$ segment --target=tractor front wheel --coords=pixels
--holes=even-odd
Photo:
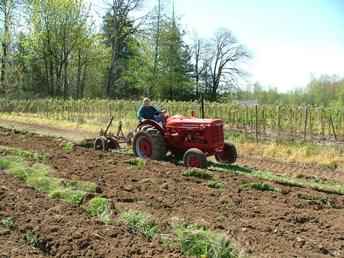
[[[228,143],[224,143],[224,147],[222,152],[215,153],[215,157],[218,162],[222,163],[233,164],[237,159],[237,152],[236,147],[232,144]]]
[[[133,151],[136,156],[145,159],[159,160],[163,160],[165,158],[166,154],[167,151],[165,142],[163,137],[159,131],[155,129],[149,129],[147,130],[138,132],[135,136],[133,142]]]
[[[207,158],[205,154],[200,150],[196,148],[192,148],[185,152],[183,159],[185,167],[189,167],[202,168],[202,169],[207,168]]]

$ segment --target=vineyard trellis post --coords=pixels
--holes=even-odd
[[[205,117],[205,113],[204,100],[204,96],[202,93],[201,98],[201,118],[204,119]]]
[[[277,117],[278,115],[277,120],[277,141],[279,141],[280,137],[281,121],[281,117],[280,112],[281,110],[280,105],[278,105],[277,110]]]
[[[256,105],[255,108],[255,119],[256,117],[255,122],[255,129],[256,133],[255,131],[256,137],[256,141],[258,144],[259,140],[259,133],[258,128],[259,124],[258,117],[258,105]]]
[[[336,131],[334,125],[333,119],[331,113],[329,116],[329,120],[333,135],[335,139],[336,142],[337,140],[337,136]]]
[[[307,135],[307,128],[308,122],[309,108],[310,107],[306,106],[305,110],[305,114],[304,129],[304,141],[306,141]]]

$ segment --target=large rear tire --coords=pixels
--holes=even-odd
[[[184,163],[185,166],[188,167],[200,168],[204,169],[207,168],[207,158],[205,154],[200,150],[196,148],[192,148],[185,152],[183,159]]]
[[[236,148],[233,144],[229,143],[224,143],[224,147],[222,152],[215,153],[215,157],[218,162],[223,163],[232,164],[236,162],[237,158],[237,152]]]
[[[145,159],[159,160],[163,160],[166,156],[167,151],[166,144],[163,137],[159,131],[159,130],[154,129],[152,128],[146,129],[148,130],[138,132],[135,136],[133,142],[133,151],[135,155],[136,156]]]

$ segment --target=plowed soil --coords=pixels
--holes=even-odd
[[[58,177],[96,182],[106,197],[110,198],[117,209],[138,209],[149,213],[156,217],[161,230],[168,230],[171,218],[176,217],[207,226],[211,229],[225,233],[235,244],[237,248],[254,257],[344,257],[344,196],[321,193],[308,189],[276,185],[282,192],[266,192],[254,190],[242,190],[239,185],[249,182],[256,182],[257,179],[225,173],[216,173],[216,177],[226,185],[223,190],[209,189],[205,180],[186,178],[182,174],[185,169],[169,163],[147,162],[144,169],[129,165],[126,161],[133,158],[127,155],[96,152],[92,150],[78,147],[71,153],[65,153],[60,140],[28,134],[24,135],[3,131],[0,136],[0,145],[21,148],[47,154],[49,163],[54,169]],[[46,195],[38,193],[22,184],[12,177],[0,171],[0,218],[13,217],[17,226],[16,230],[4,231],[0,235],[0,257],[43,257],[47,256],[68,257],[181,257],[177,250],[167,250],[156,241],[150,242],[139,235],[131,234],[124,225],[104,225],[89,217],[81,208],[72,206],[59,201],[49,199]],[[24,241],[24,235],[29,229],[36,233],[41,241],[37,247],[33,248]]]

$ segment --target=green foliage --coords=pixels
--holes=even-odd
[[[63,146],[63,150],[67,153],[69,153],[73,151],[74,149],[74,144],[72,143],[64,143]]]
[[[1,170],[5,170],[8,169],[11,163],[9,160],[1,158],[0,161],[0,168]]]
[[[126,223],[131,231],[135,233],[139,233],[143,234],[146,238],[150,240],[154,238],[154,237],[159,231],[158,227],[152,219],[150,215],[143,213],[144,212],[129,210],[131,211],[123,212],[120,216],[120,220]]]
[[[101,197],[94,197],[94,198],[90,200],[86,209],[88,213],[92,216],[97,216],[103,223],[107,224],[111,222],[112,213],[110,208],[110,204],[108,199]]]
[[[213,178],[213,174],[212,174],[206,170],[204,170],[196,168],[192,168],[187,170],[183,173],[183,176],[188,177],[194,177],[207,180],[211,180]]]
[[[84,181],[70,180],[64,180],[60,182],[64,187],[73,190],[79,190],[85,192],[96,192],[97,185],[96,184],[96,183]]]
[[[226,165],[214,164],[210,169],[214,171],[225,172],[229,172],[241,175],[245,175],[275,182],[279,184],[288,186],[293,187],[302,187],[314,189],[322,192],[339,194],[344,195],[344,187],[341,183],[333,181],[327,181],[316,179],[311,179],[297,178],[279,175],[273,173],[268,171],[257,171],[249,169],[236,165],[235,166],[231,165]]]
[[[175,225],[175,232],[177,240],[181,248],[183,254],[187,256],[200,258],[204,257],[211,258],[231,258],[238,257],[235,253],[234,249],[229,241],[222,235],[202,228],[196,225]]]
[[[46,176],[35,175],[31,175],[27,177],[26,182],[28,185],[34,188],[39,191],[43,192],[48,193],[52,192],[58,188],[59,188],[60,184],[60,180],[58,179]]]
[[[11,175],[12,175],[23,181],[26,181],[28,176],[28,170],[24,163],[17,161],[19,162],[11,161],[10,166],[7,172]]]
[[[39,245],[39,238],[36,234],[31,231],[27,231],[24,236],[24,240],[30,245],[34,247],[38,247]]]
[[[5,227],[11,230],[15,228],[15,223],[12,217],[6,217],[8,218],[4,218],[1,220],[1,224]]]
[[[92,216],[97,216],[107,210],[109,206],[109,202],[108,199],[101,197],[95,197],[89,201],[87,209],[88,213]]]
[[[51,198],[60,199],[72,204],[76,205],[80,205],[83,199],[87,192],[96,192],[96,184],[91,182],[76,181],[70,180],[64,180],[54,177],[50,176],[50,167],[40,163],[35,163],[31,166],[23,159],[23,155],[20,154],[20,156],[7,156],[1,159],[3,164],[6,164],[8,173],[24,181],[27,185],[32,187],[38,191],[47,193]],[[20,152],[16,152],[17,154]]]
[[[208,185],[209,188],[219,189],[223,189],[224,187],[224,183],[220,181],[209,181],[207,185]]]
[[[132,166],[136,166],[138,169],[142,169],[144,168],[146,164],[146,160],[137,158],[136,159],[132,159],[125,162]]]
[[[83,199],[86,194],[86,192],[78,190],[73,190],[66,188],[59,187],[55,189],[52,189],[49,193],[49,197],[56,199],[60,199],[65,201],[68,203],[75,205],[80,205],[83,200]]]
[[[270,191],[275,192],[280,191],[271,185],[266,183],[248,183],[240,186],[241,189],[253,189],[263,191]]]

